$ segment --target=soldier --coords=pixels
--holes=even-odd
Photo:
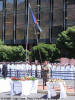
[[[42,68],[43,74],[43,79],[46,87],[46,82],[49,80],[50,76],[50,68],[48,64],[48,61],[46,61],[45,60],[44,65]]]

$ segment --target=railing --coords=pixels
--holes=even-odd
[[[9,69],[11,70],[7,70],[7,77],[21,77],[32,76],[38,78],[44,78],[44,75],[48,73],[47,72],[39,70],[15,70]],[[66,80],[75,80],[75,71],[51,71],[50,74],[50,78],[58,78]],[[2,70],[0,73],[0,77],[2,77]]]
[[[42,73],[41,70],[15,70],[9,69],[11,70],[7,70],[7,76],[5,77],[23,77],[32,76],[38,78],[42,78],[41,73]],[[0,73],[0,77],[2,77],[2,70]]]
[[[66,80],[75,80],[75,71],[52,71],[51,73],[51,77],[54,78],[58,78]]]

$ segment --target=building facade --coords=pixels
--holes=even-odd
[[[41,42],[50,43],[55,43],[57,38],[57,34],[64,30],[68,27],[70,26],[74,26],[75,24],[75,0],[0,0],[0,39],[2,39],[3,40],[5,44],[16,45],[20,44],[25,45],[26,43],[27,33],[28,31],[28,44],[32,45],[35,44],[36,39],[35,30],[32,20],[31,14],[29,12],[29,18],[28,15],[28,6],[29,2],[35,15],[39,24],[43,31],[42,32],[38,34],[40,43]],[[29,28],[27,31],[28,21],[28,17],[29,19]]]

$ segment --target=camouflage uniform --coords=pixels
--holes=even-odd
[[[50,76],[50,69],[48,65],[45,65],[45,67],[44,65],[42,69],[43,73],[43,79],[46,86],[46,82],[49,80]]]

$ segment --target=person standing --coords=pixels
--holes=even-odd
[[[35,77],[36,77],[36,66],[34,62],[32,64],[32,76]]]
[[[3,62],[2,73],[3,78],[6,78],[7,76],[8,71],[7,70],[7,66],[6,62]]]
[[[50,76],[50,68],[48,62],[49,61],[45,61],[43,67],[42,68],[43,76],[43,80],[45,84],[46,87],[46,82],[49,80]]]
[[[38,62],[37,67],[37,78],[41,78],[41,66]]]
[[[31,64],[28,60],[28,75],[31,76]]]

